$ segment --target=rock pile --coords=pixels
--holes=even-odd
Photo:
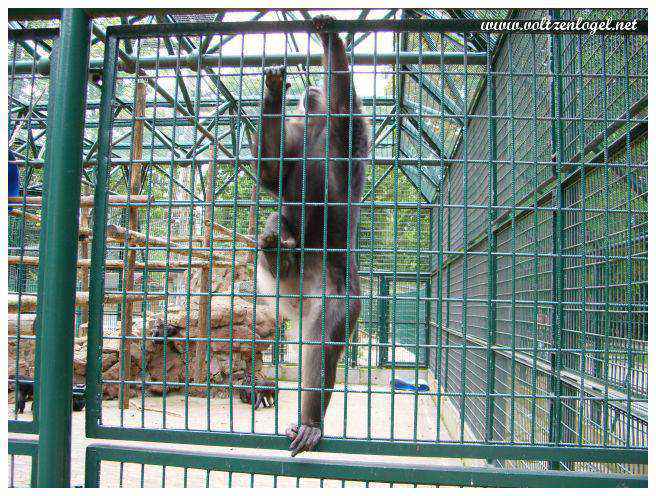
[[[120,390],[119,380],[121,371],[120,350],[124,345],[126,359],[130,359],[130,376],[124,379],[139,382],[145,378],[145,389],[151,394],[158,395],[166,392],[185,390],[187,386],[191,395],[206,396],[208,377],[211,396],[222,396],[228,393],[228,384],[248,384],[253,370],[255,378],[262,378],[263,352],[270,347],[274,338],[275,314],[267,307],[239,297],[213,296],[208,309],[208,319],[204,322],[199,321],[201,297],[192,296],[188,305],[169,308],[167,313],[147,314],[145,324],[140,316],[133,317],[133,328],[121,340],[121,322],[113,329],[103,329],[102,357],[103,397],[107,399],[118,398]],[[84,383],[87,369],[87,336],[75,339],[73,368],[74,372],[74,383]],[[21,339],[18,366],[19,374],[30,377],[34,376],[34,340]],[[218,269],[212,279],[213,292],[231,292],[232,269]],[[16,342],[9,340],[9,374],[16,373]],[[190,294],[200,293],[199,270],[192,268]],[[235,271],[235,279],[243,283],[249,275],[241,268]],[[133,385],[130,389],[130,396],[140,395],[141,385]]]

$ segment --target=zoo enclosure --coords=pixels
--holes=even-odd
[[[373,118],[373,134],[380,138],[372,154],[370,194],[363,204],[359,251],[362,276],[369,279],[370,293],[365,294],[363,320],[379,323],[386,310],[404,316],[401,306],[415,301],[414,340],[415,353],[411,363],[418,374],[424,353],[435,376],[437,418],[444,398],[457,407],[461,439],[449,444],[437,432],[436,439],[395,440],[394,431],[382,440],[326,439],[321,450],[361,452],[375,446],[398,454],[418,450],[427,455],[487,458],[501,465],[545,465],[553,469],[643,473],[646,456],[646,368],[638,365],[646,352],[646,222],[646,66],[640,56],[646,48],[646,36],[610,37],[555,36],[535,34],[500,36],[465,31],[467,23],[448,24],[424,19],[414,25],[408,19],[386,23],[338,23],[337,29],[353,34],[391,29],[401,32],[391,52],[358,55],[357,62],[392,75],[391,95],[365,100],[365,114]],[[131,227],[125,212],[141,202],[146,237],[159,235],[147,217],[180,208],[190,219],[209,204],[224,214],[235,234],[245,231],[252,202],[249,189],[232,180],[214,190],[211,203],[195,194],[193,188],[207,180],[201,165],[221,162],[209,145],[200,154],[202,135],[215,143],[224,130],[233,156],[221,159],[237,178],[248,119],[240,116],[246,107],[257,129],[261,67],[275,62],[302,64],[289,78],[309,76],[316,61],[287,53],[277,58],[216,55],[206,61],[218,70],[217,81],[238,89],[236,104],[221,123],[221,97],[201,100],[203,56],[182,56],[185,36],[201,47],[210,34],[222,38],[249,32],[309,30],[309,23],[222,25],[124,27],[107,32],[98,157],[109,165],[97,168],[94,240],[100,247],[113,210],[125,228]],[[89,359],[88,436],[124,439],[140,438],[260,446],[265,442],[284,450],[286,442],[280,434],[184,432],[96,425],[103,405],[97,389],[103,381]],[[110,154],[122,148],[109,137],[122,121],[129,131],[152,119],[149,175],[145,175],[146,201],[128,199],[104,206],[112,169],[128,184],[135,157],[132,143],[123,147],[122,157]],[[136,93],[141,69],[156,85],[167,77],[177,80],[171,101],[154,90],[150,116],[112,120],[112,85],[125,85],[123,94]],[[96,247],[92,263],[91,318],[89,351],[99,350],[103,334],[101,303],[108,292],[124,297],[134,291],[119,283],[116,289],[102,290],[104,260]],[[172,159],[176,139],[159,144],[158,127],[173,129],[191,122],[194,129],[192,157]],[[169,292],[166,283],[149,287],[158,272],[147,267],[160,251],[171,261],[170,247],[155,249],[146,242],[142,293],[159,292],[189,300],[193,291]],[[236,242],[226,247],[194,248],[189,241],[188,265],[194,252],[226,254],[235,263],[238,252],[250,250]],[[418,233],[405,247],[400,243],[399,216],[410,210]],[[156,177],[163,178],[164,192],[177,186],[188,195],[185,200],[153,194]],[[176,165],[193,169],[186,192],[179,177],[161,168]],[[392,233],[375,230],[379,211],[392,213]],[[167,36],[177,37],[179,49],[167,57],[158,55]],[[366,341],[348,344],[371,354],[391,347]],[[126,63],[119,46],[125,39],[134,39],[135,58]],[[410,277],[416,291],[399,295],[397,285]],[[140,57],[148,42],[158,44],[155,58]],[[112,248],[123,257],[132,249],[126,241]],[[33,75],[47,67],[35,59],[27,71]],[[391,179],[391,198],[384,198],[384,179]],[[263,213],[280,207],[274,202],[262,201]],[[410,195],[399,188],[401,179],[414,188]],[[396,358],[397,347],[391,345],[392,365],[402,365]],[[430,305],[426,319],[419,318],[421,305]],[[173,109],[173,115],[157,116],[163,106]],[[521,474],[506,469],[507,483]],[[455,56],[452,30],[461,41]],[[601,100],[585,95],[590,84]],[[464,88],[457,93],[447,88],[456,82]],[[433,292],[417,291],[424,280]],[[250,85],[252,98],[244,98],[243,90]],[[233,289],[223,296],[233,298],[241,293]],[[391,325],[392,343],[399,327]],[[556,481],[570,476],[550,473]],[[191,241],[193,220],[186,223]],[[191,95],[183,80],[196,89]],[[133,385],[144,388],[144,378]],[[392,280],[392,292],[383,287]]]

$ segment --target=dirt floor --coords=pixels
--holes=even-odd
[[[343,392],[334,393],[325,419],[325,434],[329,436],[346,436],[350,438],[365,438],[367,434],[368,414],[367,386],[349,386],[345,412]],[[429,397],[416,397],[411,394],[396,393],[394,399],[394,439],[413,439],[416,427],[416,440],[435,440],[437,424],[435,402]],[[101,469],[101,485],[105,487],[162,487],[163,481],[167,487],[181,487],[185,485],[184,469],[147,466],[133,465],[103,462]],[[84,485],[84,457],[86,445],[97,442],[137,447],[152,447],[216,453],[262,454],[267,453],[280,455],[285,453],[250,449],[119,441],[111,441],[87,439],[84,434],[84,412],[74,412],[73,419],[72,485]],[[166,397],[166,429],[207,429],[207,399],[190,397],[187,405],[181,393]],[[275,433],[276,408],[258,410],[254,416],[254,425],[250,406],[242,403],[235,397],[232,410],[232,430],[238,432]],[[163,423],[163,399],[159,397],[146,397],[143,411],[140,397],[131,399],[131,408],[123,412],[123,426],[161,428]],[[390,439],[392,408],[391,396],[380,392],[389,392],[389,386],[374,386],[371,398],[370,436]],[[400,463],[427,463],[443,465],[461,465],[460,459],[436,459],[366,455],[347,455],[336,453],[306,453],[303,457],[333,460],[364,460],[393,461]],[[297,419],[297,383],[285,382],[279,385],[290,390],[280,392],[277,416],[278,433],[283,433],[289,424]],[[230,431],[229,398],[212,398],[210,402],[210,425],[212,430]],[[30,458],[24,457],[9,457],[9,480],[17,487],[29,486]],[[273,477],[256,475],[252,481],[249,474],[232,474],[231,486],[271,487],[274,483]],[[121,414],[116,401],[104,401],[103,406],[103,424],[109,426],[121,426]],[[186,487],[205,487],[208,481],[206,471],[188,470],[186,474]],[[209,486],[224,487],[230,483],[228,473],[212,472],[209,476]],[[276,486],[297,486],[296,478],[277,477]],[[319,486],[319,480],[302,479],[299,484],[306,487]],[[443,422],[440,428],[440,440],[450,440]],[[324,485],[341,485],[335,481],[324,481]],[[347,420],[345,434],[344,429],[345,413]],[[12,437],[27,437],[31,436],[12,435]]]

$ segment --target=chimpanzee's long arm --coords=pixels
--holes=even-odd
[[[324,55],[322,59],[325,72],[324,81],[324,93],[326,96],[326,102],[329,103],[329,110],[331,114],[342,114],[351,112],[350,102],[356,103],[355,88],[351,89],[350,75],[349,70],[349,64],[344,43],[337,32],[324,32],[319,33],[323,44]],[[315,17],[315,25],[320,26],[322,22],[328,23],[333,21],[327,16],[320,16],[317,20]],[[344,118],[333,118],[333,121],[344,121]]]
[[[262,185],[276,196],[279,192],[279,176],[281,167],[279,160],[267,160],[280,158],[282,137],[281,132],[283,123],[282,108],[283,97],[282,92],[285,76],[285,68],[281,66],[266,69],[265,76],[266,89],[262,106],[262,118],[260,132],[261,136],[254,140],[252,153],[256,160],[253,165],[254,172],[258,172],[258,165]]]

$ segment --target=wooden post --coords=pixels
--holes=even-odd
[[[82,206],[80,216],[80,232],[88,230],[90,226],[89,221],[91,213],[91,208]],[[80,255],[78,259],[89,259],[89,236],[80,236]],[[80,274],[82,286],[82,291],[87,292],[89,291],[89,279],[90,271],[89,267],[80,267]],[[88,327],[82,327],[82,323],[88,323],[89,318],[88,307],[83,307],[81,310],[80,319],[81,321],[78,329],[82,330]],[[82,183],[82,195],[91,193],[88,185]]]
[[[205,337],[208,314],[211,308],[211,299],[210,295],[212,288],[212,283],[210,275],[210,267],[209,264],[201,269],[200,289],[203,294],[200,298],[198,326],[198,337]],[[214,193],[213,189],[216,165],[214,161],[214,156],[213,149],[210,149],[210,155],[211,159],[205,181],[205,200],[206,204],[204,213],[205,225],[203,240],[203,246],[209,248],[212,231],[211,223],[212,211],[212,204],[214,197]],[[203,381],[206,375],[207,366],[206,353],[207,342],[196,342],[194,356],[193,369],[195,372],[193,375],[195,381],[199,383]]]
[[[146,84],[140,81],[136,87],[136,97],[134,109],[134,125],[132,145],[132,163],[130,167],[130,195],[139,195],[141,186],[141,178],[142,166],[141,162],[143,149],[143,136],[146,96]],[[134,291],[134,268],[136,261],[136,250],[130,250],[128,254],[127,265],[124,269],[124,285],[126,292]],[[120,349],[119,363],[123,362],[123,373],[121,377],[121,381],[129,380],[131,375],[131,360],[129,350],[130,343],[126,342]],[[126,336],[132,334],[133,316],[133,302],[128,300],[124,306],[122,318]],[[131,231],[139,231],[139,208],[130,206],[129,211],[129,225]],[[120,409],[128,409],[130,405],[130,387],[122,382],[123,394],[123,401],[120,405]]]
[[[252,188],[251,197],[252,203],[249,210],[249,220],[248,231],[247,233],[249,237],[254,239],[256,238],[255,225],[256,224],[255,205],[257,198],[257,186],[255,183]],[[246,259],[247,264],[253,264],[255,251],[250,251],[247,256]]]
[[[252,202],[249,211],[249,222],[247,235],[253,239],[257,239],[257,233],[255,232],[256,218],[256,210],[257,192],[258,188],[255,182],[252,187],[251,196]],[[254,258],[255,252],[251,250],[248,254],[245,260],[248,266],[254,263],[255,257]],[[253,149],[253,139],[252,132],[247,132],[247,138],[250,150]],[[254,163],[253,166],[253,172],[256,173],[256,168]]]

